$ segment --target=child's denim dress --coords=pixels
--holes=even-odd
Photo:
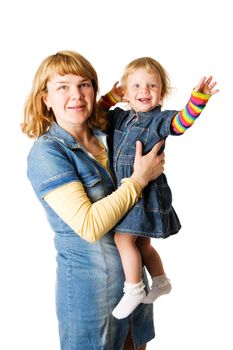
[[[164,139],[171,134],[171,121],[177,111],[162,111],[160,106],[149,112],[140,112],[136,113],[132,110],[123,110],[119,108],[109,111],[109,135],[112,142],[113,161],[112,166],[116,175],[118,187],[122,178],[128,177],[132,174],[137,140],[141,141],[143,145],[143,152],[148,153],[159,140]],[[115,232],[123,232],[140,236],[145,237],[165,238],[180,231],[181,225],[177,215],[172,205],[172,194],[165,175],[163,174],[155,180],[150,182],[147,187],[143,190],[141,199],[126,215],[117,225],[114,229]]]
[[[34,144],[29,154],[28,161],[28,176],[36,193],[46,212],[48,220],[55,233],[54,241],[57,252],[57,269],[56,302],[61,350],[123,350],[124,342],[130,327],[136,349],[154,337],[153,314],[152,305],[140,304],[134,312],[126,319],[118,320],[112,316],[112,311],[122,297],[122,293],[124,281],[124,275],[118,251],[115,245],[112,231],[94,244],[81,239],[66,223],[62,221],[43,199],[46,194],[51,190],[74,181],[81,181],[90,199],[94,202],[104,197],[115,190],[115,184],[109,172],[85,152],[73,137],[54,123],[46,134],[39,138]],[[145,273],[143,281],[147,284]]]

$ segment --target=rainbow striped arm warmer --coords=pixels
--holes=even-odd
[[[108,93],[102,96],[101,97],[97,104],[98,104],[99,107],[105,111],[107,111],[113,106],[117,103],[119,102],[119,101],[115,99],[111,92],[108,92]]]
[[[211,96],[211,95],[206,94],[198,92],[193,90],[189,101],[185,107],[185,108],[176,114],[172,120],[171,126],[172,130],[175,134],[181,135],[182,134],[193,124],[200,114],[206,105]]]

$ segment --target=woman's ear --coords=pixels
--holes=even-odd
[[[48,111],[52,108],[51,107],[48,101],[48,98],[46,94],[43,98],[43,102],[44,102],[46,106]]]

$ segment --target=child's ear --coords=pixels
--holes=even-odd
[[[159,105],[161,105],[162,107],[163,103],[164,97],[161,96],[159,101]]]
[[[128,102],[127,91],[127,90],[122,88],[122,101],[127,102]]]

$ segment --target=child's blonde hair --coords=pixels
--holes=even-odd
[[[125,67],[122,78],[121,79],[121,83],[123,90],[125,90],[127,83],[128,76],[138,69],[143,68],[149,73],[155,72],[158,73],[161,79],[162,87],[161,94],[161,98],[162,100],[169,94],[170,90],[170,82],[168,74],[161,64],[157,61],[154,59],[150,57],[142,57],[136,59],[132,61]]]
[[[44,102],[44,99],[47,93],[47,83],[53,76],[55,74],[63,75],[70,74],[78,75],[91,80],[94,90],[94,101],[92,113],[88,120],[88,123],[91,128],[99,128],[103,130],[106,128],[106,119],[100,110],[97,114],[96,98],[98,90],[98,78],[95,70],[88,60],[76,52],[72,51],[62,51],[50,56],[43,60],[36,73],[33,81],[31,91],[25,103],[24,116],[24,120],[21,126],[23,132],[31,138],[37,138],[47,131],[51,124],[56,120],[52,110],[47,110],[47,107]]]

